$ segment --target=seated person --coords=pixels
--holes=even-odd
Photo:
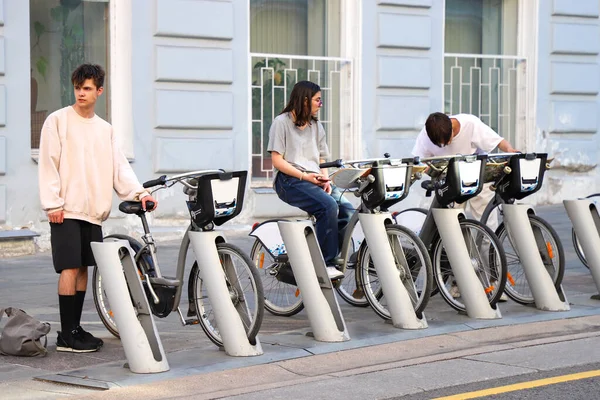
[[[316,218],[316,234],[330,279],[340,279],[345,275],[336,268],[336,259],[344,230],[354,211],[354,207],[330,181],[326,169],[320,170],[319,165],[329,154],[324,128],[317,118],[318,112],[322,105],[320,86],[307,80],[296,83],[291,93],[289,102],[280,115],[275,118],[269,132],[269,142],[267,150],[270,152],[274,169],[274,188],[279,198],[288,204],[301,209]]]

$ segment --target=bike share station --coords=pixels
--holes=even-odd
[[[282,240],[287,251],[298,288],[302,294],[305,307],[315,340],[327,342],[345,341],[350,339],[332,284],[328,276],[312,223],[308,221],[279,221],[278,225]],[[366,240],[369,244],[375,269],[381,282],[383,294],[386,297],[393,327],[405,329],[422,329],[428,327],[424,316],[418,317],[413,308],[407,289],[401,279],[386,231],[386,223],[391,221],[391,213],[384,213],[360,213],[359,218]],[[375,161],[370,169],[341,169],[342,173],[332,175],[333,182],[339,189],[359,189],[359,178],[368,173],[370,178],[365,180],[363,189],[367,189],[368,196],[380,197],[380,201],[393,198],[399,201],[408,195],[412,165],[401,163],[396,165]],[[400,262],[407,266],[402,250],[395,253],[402,258]]]
[[[543,311],[570,311],[570,306],[561,285],[556,287],[545,267],[540,253],[539,248],[545,246],[544,239],[539,231],[533,228],[529,221],[529,215],[536,215],[533,207],[526,204],[512,204],[504,203],[503,208],[504,223],[507,229],[510,241],[518,256],[524,269],[525,275],[534,299],[536,308]],[[503,169],[508,176],[507,182],[503,183],[495,188],[501,197],[519,200],[536,192],[541,188],[545,171],[550,168],[547,162],[547,154],[542,153],[536,154],[526,154],[510,155],[508,163]]]
[[[438,183],[431,215],[437,227],[466,310],[465,315],[431,303],[425,309],[428,315],[417,315],[411,303],[411,289],[400,277],[398,264],[408,263],[402,252],[394,250],[385,227],[394,221],[389,213],[360,213],[358,217],[371,254],[372,262],[390,313],[391,324],[382,323],[381,318],[371,310],[339,303],[333,282],[329,278],[312,223],[308,221],[280,221],[274,224],[287,251],[295,285],[302,296],[306,312],[293,317],[271,317],[269,328],[260,331],[260,339],[249,340],[244,327],[245,313],[233,301],[225,280],[225,274],[215,245],[226,240],[221,233],[213,231],[190,232],[189,237],[222,338],[224,352],[215,351],[215,346],[196,345],[166,354],[159,335],[144,284],[135,265],[134,252],[126,241],[110,241],[92,244],[97,263],[102,275],[108,296],[114,300],[113,308],[130,374],[123,373],[123,361],[68,372],[82,386],[91,381],[101,382],[106,386],[124,386],[233,368],[238,368],[375,345],[490,327],[598,314],[593,306],[576,304],[568,315],[554,315],[545,311],[567,311],[570,307],[561,288],[556,288],[548,274],[537,250],[538,235],[527,221],[533,210],[529,205],[503,204],[504,218],[510,241],[519,257],[535,300],[536,309],[506,303],[503,319],[498,305],[491,306],[483,283],[475,269],[467,248],[467,239],[460,224],[464,216],[461,210],[445,207],[444,198],[467,199],[477,194],[485,181],[486,155],[446,157],[445,175]],[[378,181],[382,186],[370,192],[389,198],[405,198],[413,181],[412,164],[375,164],[364,170],[341,169],[331,177],[336,185],[349,190]],[[511,154],[503,159],[502,172],[507,175],[506,186],[494,188],[512,198],[522,198],[540,189],[546,167],[545,153],[532,156]],[[588,200],[565,201],[565,206],[588,258],[597,289],[600,293],[600,215]],[[216,204],[212,200],[189,210],[192,214],[204,208],[213,213],[240,213],[226,206],[232,199]],[[205,335],[199,328],[192,328],[184,334],[189,338]],[[286,321],[293,321],[292,329],[282,329]],[[238,191],[238,207],[243,203]]]
[[[473,263],[469,254],[466,241],[470,239],[464,235],[460,225],[460,220],[466,218],[461,209],[446,208],[448,202],[457,202],[461,203],[477,195],[482,190],[485,165],[485,156],[465,156],[456,158],[449,158],[446,170],[446,176],[437,183],[435,188],[435,197],[432,204],[432,214],[444,247],[467,313],[470,318],[483,319],[492,319],[501,318],[501,314],[498,306],[492,307],[489,302],[484,288],[473,267]],[[438,157],[422,159],[424,162],[435,161]]]
[[[594,300],[600,300],[600,216],[599,211],[594,201],[589,199],[564,200],[564,205],[568,215],[582,248],[598,292],[590,298]]]
[[[144,286],[134,258],[135,253],[126,240],[113,240],[92,243],[92,249],[103,279],[106,292],[111,301],[122,344],[127,360],[127,365],[131,372],[142,374],[164,372],[169,370],[169,365],[150,309],[149,296],[158,304],[159,299],[151,285]],[[225,353],[230,356],[240,357],[255,356],[263,354],[258,336],[250,343],[243,323],[250,318],[243,301],[234,306],[225,276],[236,276],[235,268],[221,261],[215,244],[227,242],[220,232],[199,229],[188,233],[203,283],[206,287],[207,295],[214,312]],[[208,193],[189,204],[192,220],[202,226],[213,221],[219,224],[215,217],[224,217],[220,223],[232,218],[241,211],[245,186],[245,173],[242,179],[232,179],[236,172],[201,176],[197,178],[198,188],[204,188],[203,192]],[[229,280],[239,286],[238,277]],[[242,290],[234,287],[238,293],[244,294]],[[223,198],[227,201],[219,201],[219,197]],[[146,291],[152,292],[148,297]]]

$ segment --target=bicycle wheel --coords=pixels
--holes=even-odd
[[[574,228],[572,228],[572,240],[576,254],[585,267],[589,269],[589,266],[584,253],[581,245],[578,239]],[[585,198],[592,199],[598,208],[600,201],[600,193],[596,193],[588,196]]]
[[[352,234],[349,245],[345,254],[340,254],[341,258],[346,260],[346,267],[344,271],[345,276],[339,283],[335,285],[336,290],[340,297],[349,304],[358,307],[365,307],[369,306],[362,287],[359,283],[360,279],[357,274],[358,266],[358,258],[360,246],[364,241],[364,233],[358,220],[354,226],[348,228],[352,228]]]
[[[251,344],[256,344],[255,340],[262,323],[264,312],[264,297],[262,283],[259,275],[253,266],[249,257],[237,246],[227,243],[218,243],[216,246],[220,261],[225,273],[225,279],[233,305],[237,309]],[[207,289],[203,282],[198,265],[194,256],[189,278],[192,282],[193,294],[192,300],[195,304],[196,314],[202,328],[210,340],[218,346],[224,346],[219,330],[213,308],[209,300]]]
[[[93,270],[92,281],[92,287],[94,303],[99,316],[103,324],[111,334],[118,338],[120,337],[118,331],[117,326],[113,317],[114,315],[108,298],[102,284],[102,279],[98,268],[96,265]],[[138,252],[143,246],[136,240],[130,236],[118,234],[114,234],[104,237],[104,240],[111,239],[116,239],[128,241],[133,251]],[[149,271],[152,264],[148,257],[140,256],[137,262],[138,271]],[[128,255],[123,252],[120,256],[121,260]],[[141,277],[142,283],[145,279],[142,272]]]
[[[507,274],[506,258],[502,247],[498,239],[492,230],[478,221],[469,219],[465,219],[459,222],[472,266],[484,289],[490,305],[494,308],[503,292],[506,284]],[[461,299],[454,275],[441,238],[437,238],[433,248],[433,259],[434,277],[439,291],[447,303],[457,311],[465,312],[466,308]]]
[[[565,266],[565,260],[563,247],[556,231],[543,219],[534,215],[530,215],[529,220],[532,227],[538,248],[542,261],[556,288],[559,289],[563,278]],[[522,265],[514,247],[504,223],[501,223],[496,232],[498,238],[504,249],[506,255],[508,271],[505,293],[513,300],[518,303],[526,305],[535,303],[532,292],[531,291]]]
[[[304,308],[300,291],[297,286],[286,283],[279,279],[279,272],[282,267],[286,268],[282,263],[276,262],[269,251],[265,248],[261,242],[257,239],[254,243],[250,255],[252,262],[259,274],[263,284],[264,292],[264,307],[271,313],[278,316],[284,316],[288,317],[296,314]]]
[[[423,208],[410,208],[397,212],[393,214],[394,218],[395,224],[403,226],[408,228],[412,231],[418,236],[428,213],[428,210]]]
[[[416,314],[420,318],[429,300],[433,281],[431,261],[425,246],[415,233],[405,227],[397,225],[387,225],[386,230],[396,265],[399,271],[401,280],[410,296]],[[384,319],[392,319],[375,269],[371,259],[369,247],[365,240],[361,245],[359,252],[359,270],[360,282],[363,286],[365,296],[375,312]]]

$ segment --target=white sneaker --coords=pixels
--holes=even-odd
[[[451,296],[455,299],[457,299],[461,297],[461,295],[459,289],[457,285],[453,283],[449,291]]]
[[[327,266],[326,269],[329,277],[331,281],[332,280],[340,279],[344,277],[344,273],[340,271],[336,268],[332,266]]]

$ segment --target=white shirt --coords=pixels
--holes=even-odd
[[[412,151],[413,156],[425,157],[442,156],[460,154],[464,155],[488,153],[495,149],[503,139],[492,129],[481,121],[478,117],[470,114],[459,114],[449,117],[457,120],[460,124],[460,130],[457,135],[453,137],[450,144],[444,147],[439,147],[431,142],[424,127],[417,137],[415,145]]]

